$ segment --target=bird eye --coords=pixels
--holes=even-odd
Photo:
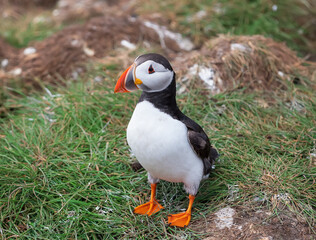
[[[148,73],[151,74],[155,72],[154,68],[153,68],[151,64],[148,69]]]

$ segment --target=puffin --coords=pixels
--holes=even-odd
[[[162,180],[179,183],[183,183],[185,191],[189,194],[189,204],[187,210],[184,212],[168,215],[168,226],[186,227],[190,223],[192,206],[200,184],[201,180],[207,178],[211,171],[212,165],[219,154],[215,148],[213,148],[207,135],[200,125],[182,113],[178,107],[176,100],[176,75],[169,61],[162,55],[155,53],[148,53],[137,57],[132,65],[127,68],[119,78],[114,89],[115,93],[131,92],[140,89],[142,93],[133,113],[127,128],[127,141],[129,146],[139,162],[148,173],[148,180],[151,185],[151,196],[149,202],[143,204],[134,208],[134,213],[149,216],[160,211],[163,207],[156,198],[156,193],[157,183]]]

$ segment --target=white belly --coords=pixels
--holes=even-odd
[[[144,101],[137,104],[127,129],[127,139],[128,143],[136,157],[143,167],[149,172],[152,177],[173,182],[182,182],[186,185],[189,186],[198,184],[202,178],[203,174],[203,164],[201,159],[199,159],[192,149],[188,141],[187,130],[186,126],[181,122],[162,112],[156,108],[150,102]]]

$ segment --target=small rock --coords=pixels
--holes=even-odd
[[[75,47],[79,46],[80,45],[80,41],[78,39],[74,39],[71,41],[71,45]]]
[[[79,77],[79,73],[77,71],[73,71],[71,74],[71,76],[74,80],[78,80]]]
[[[42,23],[48,22],[48,19],[46,17],[42,16],[37,16],[33,19],[33,23],[37,24]]]
[[[274,11],[277,11],[278,10],[278,6],[274,4],[272,7],[273,12]]]
[[[229,207],[228,207],[221,209],[214,214],[218,217],[217,218],[215,221],[216,227],[220,229],[229,228],[231,228],[233,225],[233,217],[235,213],[235,210]]]
[[[52,14],[55,18],[56,17],[60,15],[60,11],[58,9],[54,9],[56,10],[53,10]]]
[[[121,45],[127,48],[127,49],[134,50],[136,49],[136,45],[126,40],[122,40],[121,43]]]
[[[1,67],[4,68],[8,65],[9,61],[8,59],[3,59],[1,62]]]
[[[231,47],[231,51],[235,51],[248,52],[250,51],[250,48],[249,47],[244,45],[245,44],[233,43],[232,43],[230,47]]]
[[[94,50],[89,48],[86,46],[83,48],[84,53],[88,56],[90,56],[90,57],[95,55],[95,51]]]
[[[284,77],[284,73],[282,71],[278,71],[278,74],[280,77]]]
[[[23,54],[26,55],[34,54],[36,51],[37,50],[33,47],[28,47],[24,49]]]
[[[16,68],[12,70],[9,72],[9,73],[16,76],[20,75],[22,73],[22,69],[20,68]]]
[[[99,76],[97,76],[94,78],[94,82],[101,82],[103,78]]]

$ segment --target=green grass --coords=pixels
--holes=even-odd
[[[1,19],[0,24],[0,36],[3,38],[11,45],[18,48],[26,47],[32,42],[36,41],[40,41],[50,36],[54,33],[60,30],[64,27],[63,25],[53,21],[51,18],[51,13],[46,11],[33,10],[35,11],[29,11],[25,13],[17,18],[6,18]]]
[[[5,239],[14,236],[31,239],[70,238],[136,238],[140,239],[171,238],[175,236],[182,236],[193,239],[203,237],[203,233],[165,227],[164,221],[169,213],[177,212],[187,207],[188,199],[180,184],[162,182],[158,187],[158,196],[165,209],[153,217],[135,216],[132,211],[135,206],[146,201],[149,197],[149,188],[145,172],[135,173],[130,167],[131,158],[125,137],[126,127],[138,98],[139,94],[112,94],[115,81],[111,76],[106,76],[106,81],[101,84],[85,83],[73,84],[66,90],[53,91],[53,95],[46,93],[40,93],[11,99],[5,107],[10,108],[10,104],[17,104],[21,106],[19,110],[14,111],[0,120],[0,186],[0,232]],[[244,94],[242,90],[202,97],[205,91],[193,83],[191,92],[179,96],[178,102],[183,111],[202,125],[221,154],[220,161],[216,163],[216,168],[209,180],[203,183],[194,205],[193,220],[199,220],[224,205],[240,205],[259,208],[271,208],[276,213],[286,207],[312,225],[315,218],[315,161],[310,156],[315,149],[316,129],[316,97],[311,91],[294,89],[288,93],[288,98],[300,102],[304,107],[301,112],[291,108],[279,98],[267,108],[263,108],[256,94]],[[236,185],[239,192],[232,199],[229,187]],[[288,196],[286,200],[277,200],[278,193]],[[255,197],[264,198],[264,201],[256,202]],[[96,70],[95,74],[104,75],[101,70]]]

